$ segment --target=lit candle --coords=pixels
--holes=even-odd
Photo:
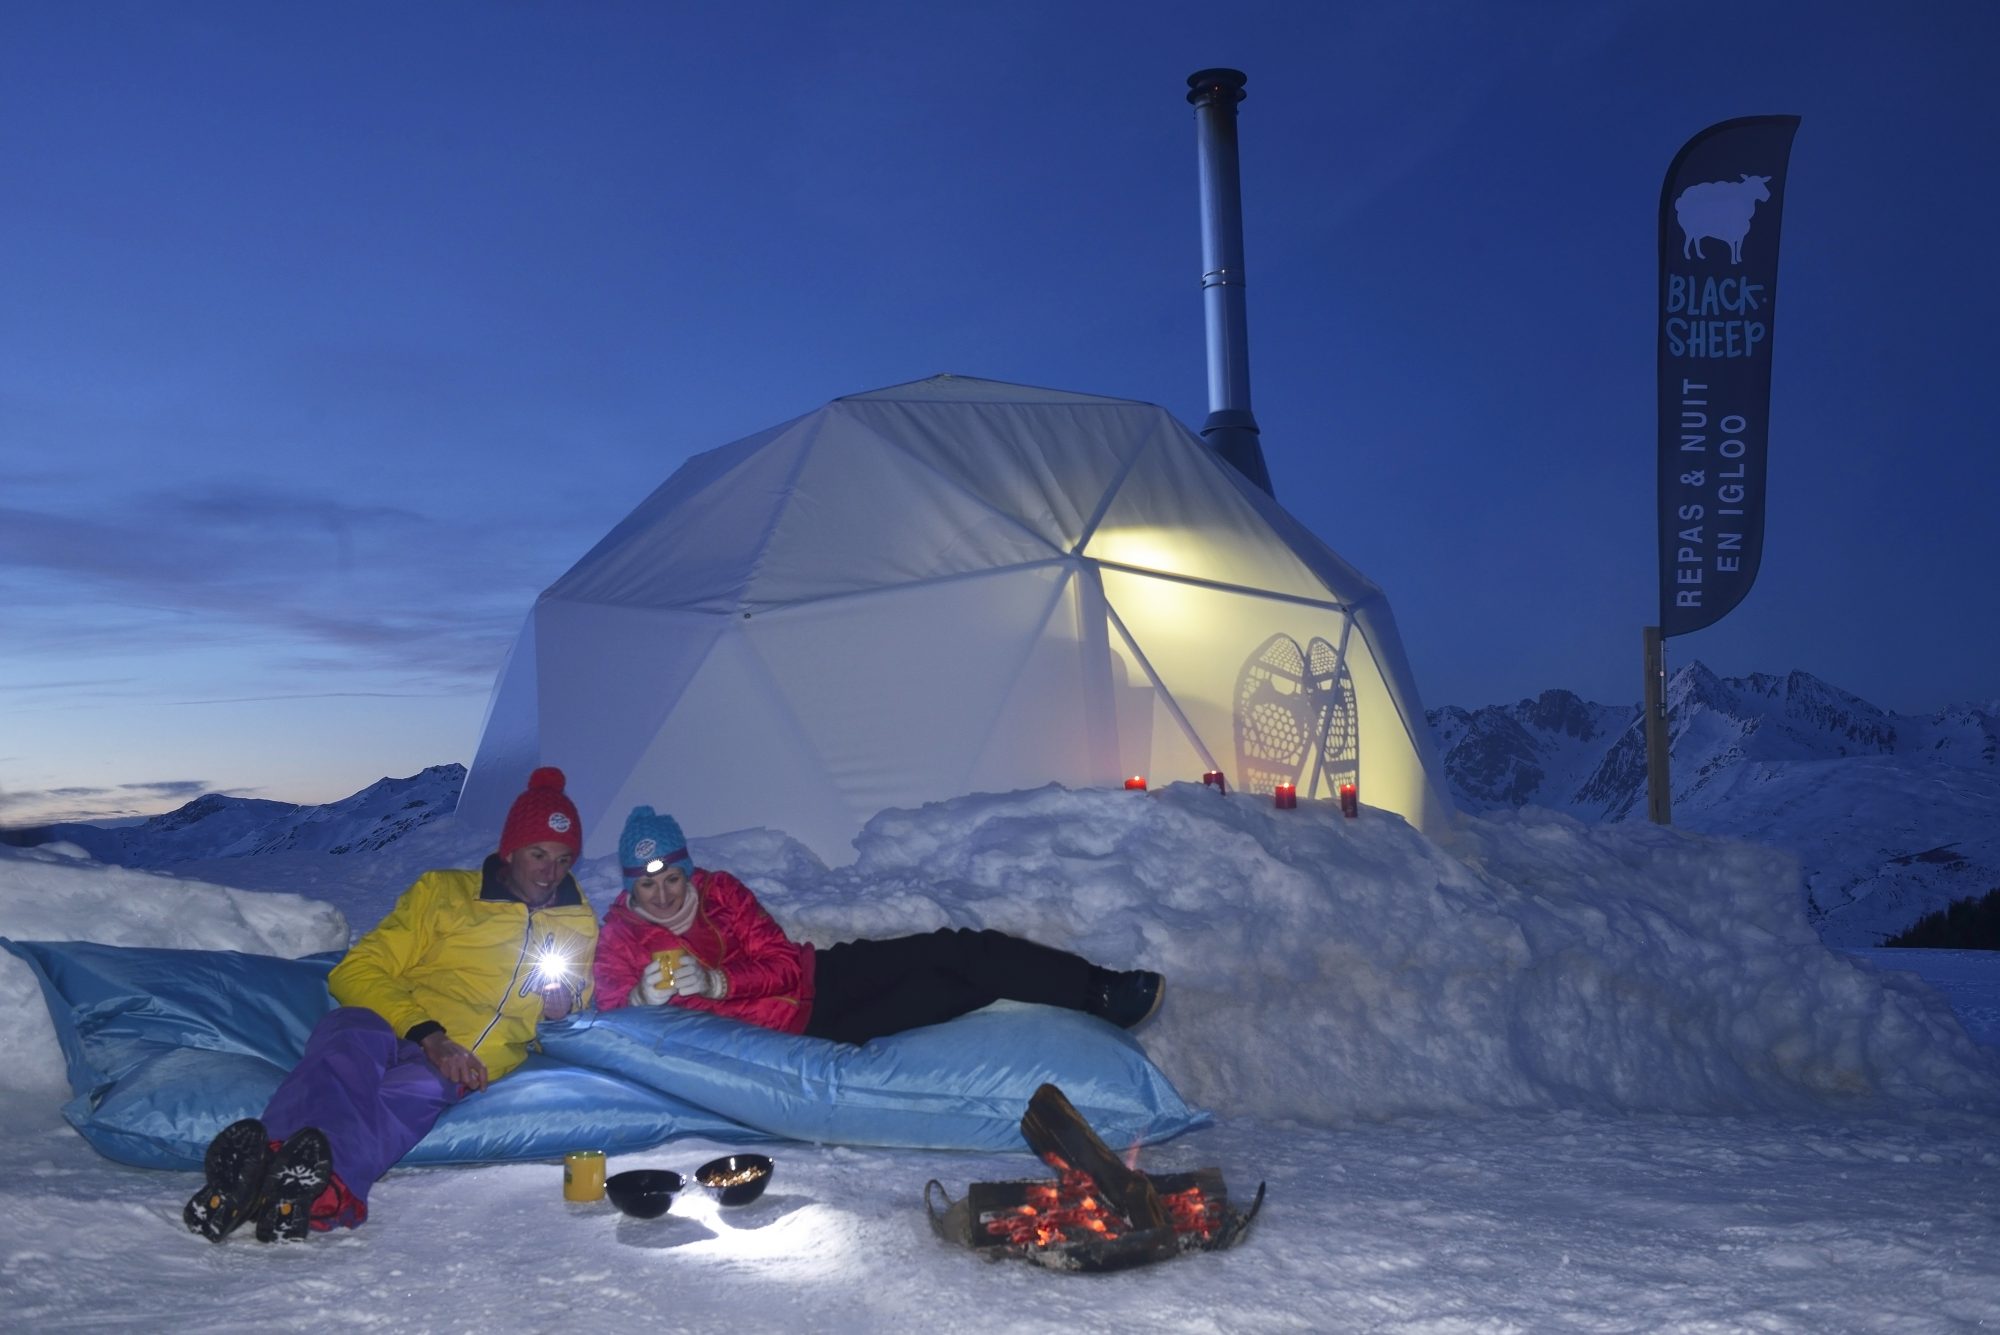
[[[1350,781],[1339,785],[1338,792],[1340,807],[1344,816],[1348,818],[1355,818],[1358,814],[1358,785]]]
[[[1286,809],[1296,809],[1296,785],[1292,783],[1278,783],[1274,789],[1274,804],[1277,808]]]
[[[1203,785],[1213,787],[1226,795],[1226,785],[1223,772],[1219,770],[1211,770],[1203,772],[1202,779]]]
[[[1127,791],[1146,791],[1147,783],[1144,777],[1135,775],[1126,779],[1124,786]]]

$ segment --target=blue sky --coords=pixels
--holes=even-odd
[[[1241,122],[1253,400],[1278,498],[1390,594],[1426,704],[1485,705],[1563,685],[1605,703],[1638,699],[1641,627],[1654,617],[1653,474],[1655,227],[1663,171],[1690,134],[1734,115],[1800,114],[1785,211],[1765,556],[1756,589],[1722,623],[1668,645],[1727,674],[1799,668],[1906,713],[2000,696],[1992,391],[2000,272],[1993,248],[2000,6],[1710,3],[988,4],[350,3],[185,2],[9,6],[0,22],[0,824],[160,811],[207,789],[310,802],[474,752],[492,678],[529,603],[685,458],[849,394],[946,371],[1160,402],[1193,426],[1205,417],[1194,130],[1184,76],[1212,64],[1248,72]]]

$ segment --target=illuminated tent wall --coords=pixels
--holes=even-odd
[[[1361,801],[1432,827],[1448,809],[1415,690],[1384,595],[1158,406],[949,376],[838,399],[814,413],[691,459],[536,601],[501,673],[459,811],[495,829],[535,764],[564,767],[594,855],[614,851],[623,815],[638,802],[675,813],[694,836],[760,825],[786,830],[834,864],[852,859],[851,838],[874,812],[977,791],[1114,784],[1138,774],[1155,786],[1221,769],[1232,786],[1265,791],[1288,777],[1304,799],[1358,777]]]

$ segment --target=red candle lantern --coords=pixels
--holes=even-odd
[[[1296,785],[1292,783],[1280,783],[1274,786],[1274,806],[1281,809],[1295,809],[1297,805],[1296,792]]]
[[[1338,796],[1340,808],[1344,816],[1351,819],[1358,815],[1358,792],[1357,783],[1345,782],[1338,785]]]
[[[1125,789],[1129,791],[1147,791],[1147,783],[1144,777],[1135,775],[1127,778],[1124,784]]]
[[[1220,793],[1226,795],[1227,790],[1223,772],[1219,770],[1211,770],[1203,772],[1202,781],[1205,786],[1213,787]]]

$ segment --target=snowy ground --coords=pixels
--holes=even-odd
[[[1238,1197],[1268,1182],[1266,1208],[1240,1248],[1119,1275],[1085,1277],[985,1262],[930,1235],[921,1187],[1037,1174],[1031,1158],[778,1145],[776,1183],[760,1203],[732,1213],[686,1199],[656,1222],[562,1201],[556,1164],[399,1171],[380,1184],[368,1226],[291,1247],[203,1243],[177,1217],[196,1176],[129,1169],[99,1157],[58,1118],[62,1066],[25,968],[0,958],[0,999],[20,1020],[0,1042],[0,1310],[9,1329],[211,1329],[608,1330],[1276,1331],[1937,1331],[2000,1326],[2000,958],[1965,952],[1828,953],[1805,927],[1796,870],[1764,851],[1651,828],[1591,827],[1539,814],[1475,822],[1444,851],[1378,812],[1355,822],[1177,787],[1145,796],[1051,791],[969,799],[877,818],[856,866],[828,872],[775,834],[696,842],[697,860],[747,873],[782,919],[816,940],[951,922],[990,923],[1168,972],[1169,1003],[1142,1034],[1153,1057],[1217,1125],[1148,1151],[1147,1168],[1220,1167]],[[306,952],[368,926],[421,866],[469,861],[485,840],[443,827],[368,858],[240,859],[180,881],[32,852],[0,850],[0,934]],[[683,1141],[613,1163],[687,1170],[721,1147]],[[582,875],[600,907],[613,886],[594,863]],[[1882,969],[1914,965],[1944,990]]]

